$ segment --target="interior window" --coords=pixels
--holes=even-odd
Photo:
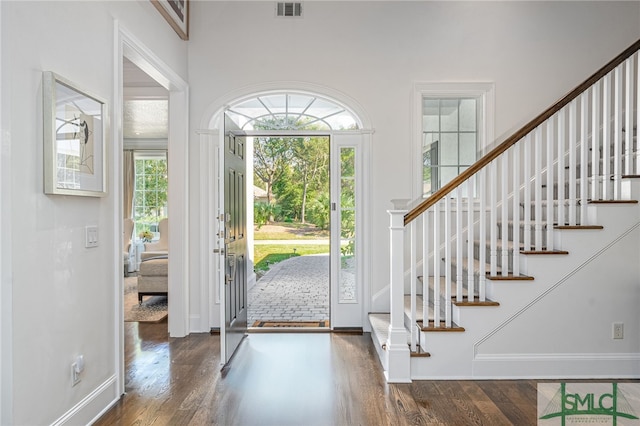
[[[424,96],[422,102],[422,166],[423,196],[428,196],[443,186],[476,161],[480,147],[479,134],[479,123],[482,119],[481,98],[477,97],[434,97]]]
[[[168,186],[167,171],[167,160],[166,151],[156,152],[134,152],[135,168],[135,183],[133,207],[135,226],[135,234],[138,238],[155,239],[159,238],[158,227],[159,221],[167,216],[167,190]],[[146,231],[150,232],[150,236],[140,237]]]

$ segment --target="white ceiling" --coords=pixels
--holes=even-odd
[[[123,58],[123,67],[124,104],[123,117],[123,133],[124,139],[152,139],[156,141],[160,139],[168,139],[168,91],[161,86],[147,74],[126,58]]]

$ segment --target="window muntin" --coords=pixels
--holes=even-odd
[[[352,130],[359,129],[355,116],[343,106],[331,101],[317,96],[300,93],[277,93],[262,95],[234,104],[227,109],[226,114],[243,130],[267,129],[274,130]]]

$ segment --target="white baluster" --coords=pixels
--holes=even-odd
[[[489,186],[490,198],[489,204],[490,214],[489,228],[490,230],[490,272],[491,276],[497,276],[497,232],[498,228],[497,213],[497,165],[495,159],[489,166],[490,168],[489,172],[490,174],[489,178],[490,182]],[[502,236],[502,238],[507,238],[506,236]]]
[[[434,267],[433,265],[434,273],[434,287],[433,306],[434,327],[440,327],[440,299],[441,263],[440,237],[441,231],[440,224],[441,220],[440,213],[440,205],[441,201],[439,201],[433,205],[433,237]]]
[[[591,169],[592,167],[591,176],[591,199],[596,200],[600,199],[600,157],[601,159],[600,143],[601,139],[600,134],[600,124],[602,119],[601,112],[601,82],[596,82],[592,87],[592,102],[591,119],[592,123],[591,134]]]
[[[634,88],[634,58],[633,56],[625,61],[625,74],[626,80],[625,85],[626,89],[625,98],[625,163],[624,175],[634,175],[633,165],[633,155],[634,151],[633,142],[633,126],[634,128],[633,118],[634,104],[633,106]]]
[[[451,264],[452,256],[452,249],[451,244],[452,236],[451,223],[452,219],[451,210],[451,200],[450,194],[444,198],[445,208],[445,212],[444,216],[445,226],[444,225],[445,233],[444,237],[445,239],[445,293],[443,302],[445,311],[445,327],[451,327],[451,298],[452,276]]]
[[[503,276],[508,276],[509,272],[508,262],[509,258],[508,245],[508,239],[506,236],[508,232],[509,215],[508,210],[509,205],[508,200],[509,182],[508,175],[509,177],[508,166],[508,153],[504,153],[500,158],[501,166],[501,179],[502,183],[501,200],[501,219],[502,225],[501,248],[501,268]]]
[[[416,265],[417,259],[417,234],[416,221],[414,220],[409,224],[410,240],[410,260],[411,258],[410,267],[410,319],[411,351],[416,352],[417,333],[416,322],[417,286],[417,269]]]
[[[636,94],[635,98],[636,102],[635,109],[637,115],[636,119],[635,132],[636,139],[635,143],[634,154],[636,158],[636,169],[634,174],[640,174],[640,53],[636,53],[635,56],[637,60],[636,71]]]
[[[547,153],[546,168],[546,198],[547,202],[546,211],[547,220],[546,239],[547,250],[554,250],[554,240],[553,236],[554,222],[554,213],[555,209],[554,200],[554,173],[555,147],[554,143],[555,139],[554,134],[555,136],[555,116],[551,116],[546,123],[546,149]]]
[[[565,124],[566,110],[562,109],[558,114],[558,132],[557,143],[558,147],[557,170],[557,219],[558,225],[565,225],[565,172],[566,174],[565,165],[565,149],[566,129]]]
[[[531,211],[532,207],[531,188],[531,137],[529,133],[521,143],[523,143],[524,154],[523,159],[524,164],[523,171],[524,192],[523,197],[524,210],[523,219],[523,243],[525,251],[531,250]],[[520,232],[519,224],[513,223],[513,233]]]
[[[615,68],[614,77],[614,126],[614,151],[613,158],[614,162],[613,179],[613,198],[617,200],[621,198],[622,161],[623,154],[622,139],[622,123],[623,115],[622,111],[623,99],[623,67],[621,65]]]
[[[539,125],[534,131],[534,155],[535,169],[534,192],[534,215],[535,251],[541,251],[543,247],[542,244],[543,229],[542,208],[542,129]]]
[[[586,225],[587,219],[588,189],[588,155],[589,143],[588,139],[589,109],[589,90],[581,94],[581,108],[580,131],[581,142],[580,157],[580,205],[579,224]]]
[[[430,222],[429,218],[431,209],[425,212],[422,216],[423,224],[423,236],[422,240],[423,246],[423,289],[422,287],[423,299],[422,315],[423,326],[427,327],[429,317],[428,313],[429,303],[429,293],[430,269],[430,253],[429,238]]]
[[[486,220],[487,196],[486,183],[486,173],[487,169],[486,167],[478,172],[478,182],[477,186],[478,190],[478,197],[480,201],[479,212],[479,283],[479,297],[480,301],[485,301],[486,275],[486,260],[487,236],[486,229],[487,225]]]
[[[474,217],[474,184],[476,180],[476,175],[474,175],[466,182],[467,194],[467,271],[468,269],[467,278],[468,299],[471,303],[474,299],[475,286],[474,265],[474,244],[475,240]]]
[[[462,194],[461,187],[459,186],[455,189],[456,207],[456,235],[455,239],[456,245],[456,300],[460,303],[463,299],[463,255],[464,233],[462,215]]]
[[[513,223],[516,224],[520,223],[520,212],[521,208],[520,201],[520,182],[519,169],[516,165],[521,164],[520,153],[520,144],[516,143],[512,149],[512,163],[514,166],[512,167],[513,175]],[[514,276],[518,276],[520,273],[520,266],[519,262],[520,254],[520,232],[514,232],[512,237],[513,261],[513,267],[512,272]],[[503,240],[503,245],[506,244]]]
[[[611,160],[610,154],[611,144],[611,88],[611,74],[607,74],[604,78],[602,117],[602,160],[602,199],[606,200],[610,199],[609,181],[611,176],[610,164]]]
[[[568,211],[568,224],[572,226],[576,225],[576,213],[577,175],[577,162],[576,158],[577,144],[577,103],[574,99],[569,105],[569,167],[568,172],[569,192],[568,196],[569,200]]]

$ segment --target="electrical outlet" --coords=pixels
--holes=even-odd
[[[71,370],[72,386],[74,386],[78,384],[81,380],[77,362],[75,362],[71,364]]]
[[[623,323],[613,323],[613,339],[623,339],[624,337],[624,328]]]
[[[84,370],[84,355],[79,355],[71,365],[71,372],[72,386],[74,386],[81,381],[80,375]]]

